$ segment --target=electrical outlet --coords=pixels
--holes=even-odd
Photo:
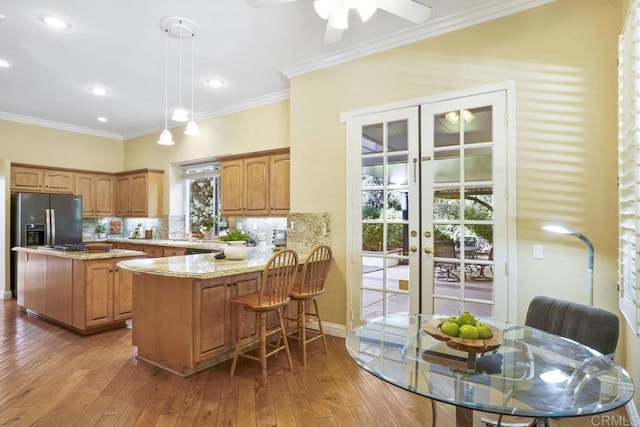
[[[326,223],[322,222],[321,225],[321,232],[322,236],[326,236],[327,234],[327,228]]]
[[[534,244],[533,247],[533,258],[536,259],[543,259],[543,245],[541,244]]]

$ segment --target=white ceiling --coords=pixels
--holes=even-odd
[[[433,11],[427,23],[416,25],[379,9],[367,23],[361,23],[355,13],[350,16],[349,26],[340,42],[328,45],[323,43],[325,21],[315,14],[312,0],[304,0],[263,8],[253,8],[242,0],[0,0],[0,58],[9,61],[13,66],[0,69],[0,118],[120,139],[124,139],[162,129],[164,125],[165,36],[159,25],[162,18],[169,16],[185,17],[196,22],[200,28],[195,38],[195,119],[200,120],[287,97],[290,77],[357,57],[451,31],[553,1],[549,0],[417,0],[432,7]],[[178,104],[178,37],[169,39],[169,110]],[[189,110],[191,102],[190,39],[183,46],[183,77],[182,98],[184,106]],[[71,28],[64,30],[54,30],[42,23],[39,17],[51,13],[70,22]],[[89,88],[96,85],[107,87],[110,92],[101,98],[91,94]],[[220,89],[214,89],[206,85],[207,78],[218,78],[226,82]],[[96,121],[99,116],[109,118],[107,124]],[[169,120],[169,128],[177,125]]]

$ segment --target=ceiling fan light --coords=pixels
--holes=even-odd
[[[331,13],[337,6],[340,0],[314,0],[314,8],[317,14],[323,19],[328,19]]]
[[[337,29],[348,29],[348,17],[349,9],[341,3],[339,6],[334,9],[330,16],[328,21],[329,25]]]
[[[192,121],[189,121],[186,127],[184,134],[190,136],[199,136],[200,134],[199,128],[197,124],[194,120],[190,120]]]
[[[463,116],[466,123],[468,123],[472,121],[475,117],[471,111],[467,110],[463,110]]]
[[[172,120],[179,122],[188,122],[189,118],[187,114],[187,111],[181,107],[177,107],[174,111],[171,117]]]
[[[160,145],[174,145],[174,143],[171,132],[167,129],[166,129],[161,132],[159,140],[156,142]]]
[[[360,0],[357,5],[356,8],[360,16],[363,23],[367,21],[371,18],[378,8],[373,0]]]

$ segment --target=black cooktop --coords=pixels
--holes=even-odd
[[[53,245],[52,248],[57,250],[66,251],[85,251],[87,250],[87,246],[83,244],[79,243],[81,244],[67,244]]]

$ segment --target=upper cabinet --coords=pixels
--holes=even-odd
[[[74,194],[74,173],[70,171],[57,169],[45,169],[36,167],[22,166],[12,166],[11,171],[11,191],[41,192]]]
[[[220,163],[221,203],[221,216],[285,216],[289,211],[289,149],[284,149],[229,157],[222,159]]]
[[[106,217],[115,216],[115,178],[113,175],[103,174],[77,173],[75,176],[75,194],[83,196],[83,217]]]
[[[163,195],[163,171],[145,169],[136,171],[125,172],[116,174],[116,216],[129,217],[156,217],[162,215]]]

